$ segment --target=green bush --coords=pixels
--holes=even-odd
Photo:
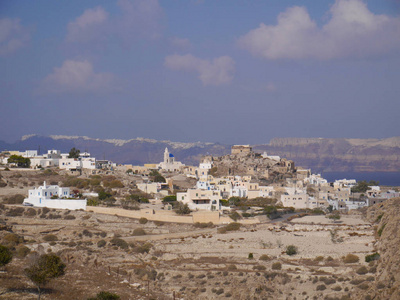
[[[299,252],[298,251],[297,247],[293,245],[290,245],[286,247],[286,254],[290,256],[295,255]]]
[[[377,252],[370,255],[367,255],[365,258],[365,262],[370,262],[376,260],[377,260],[381,257],[380,256]]]
[[[0,267],[4,266],[9,263],[12,259],[12,254],[11,252],[6,246],[0,245]]]
[[[384,229],[386,225],[387,224],[383,224],[381,228],[379,229],[377,233],[378,233],[379,236],[381,236]]]
[[[118,295],[110,292],[104,291],[100,291],[96,296],[96,297],[89,298],[86,300],[118,300],[121,298]]]
[[[175,212],[180,215],[184,215],[192,213],[191,212],[191,211],[188,205],[188,204],[185,203],[185,204],[181,202],[178,202],[176,205],[176,207]]]
[[[359,261],[359,257],[357,255],[351,254],[347,254],[345,258],[343,259],[344,263],[357,263]]]
[[[248,255],[248,259],[253,259],[254,257],[253,258],[253,253],[249,253]]]
[[[134,236],[141,236],[146,235],[146,233],[144,229],[142,228],[138,228],[134,229],[134,230],[132,234]]]

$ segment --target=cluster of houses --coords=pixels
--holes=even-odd
[[[223,209],[221,200],[236,197],[251,199],[260,198],[274,198],[280,200],[281,205],[285,207],[292,207],[296,209],[326,209],[330,206],[333,210],[344,211],[370,206],[388,199],[400,196],[399,192],[393,190],[381,191],[380,186],[371,186],[365,194],[352,194],[351,190],[356,184],[356,180],[341,179],[329,184],[320,174],[314,174],[308,169],[297,168],[295,177],[287,178],[283,185],[282,182],[264,186],[259,184],[251,175],[239,176],[214,176],[211,171],[213,167],[213,159],[209,156],[205,156],[199,166],[187,166],[176,160],[166,147],[163,161],[158,164],[150,164],[142,166],[124,165],[137,175],[152,170],[179,173],[188,177],[197,178],[196,186],[176,194],[177,200],[187,204],[191,210],[202,210],[219,211]],[[10,151],[2,157],[2,163],[6,163],[7,156],[18,155],[31,159],[31,168],[43,167],[55,167],[72,171],[78,171],[84,169],[92,170],[115,167],[115,165],[107,161],[99,161],[86,152],[80,153],[78,158],[68,158],[69,154],[62,153],[58,150],[49,150],[45,155],[38,155],[37,151],[29,150],[24,152]],[[48,185],[46,183],[42,186],[29,191],[29,197],[25,199],[24,204],[41,207],[79,209],[86,209],[86,200],[72,199],[69,188],[64,188],[54,185]],[[136,183],[138,189],[149,194],[157,194],[161,196],[168,196],[173,189],[172,181],[167,179],[167,183],[153,182]],[[232,147],[232,154],[239,155],[252,153],[251,147],[247,145],[237,145]],[[279,156],[269,156],[265,153],[261,156],[276,161],[283,161]]]
[[[8,160],[10,156],[15,155],[30,159],[30,168],[40,168],[55,167],[73,172],[79,172],[85,169],[87,170],[106,169],[111,169],[116,166],[111,162],[107,160],[97,160],[93,157],[87,152],[79,153],[79,157],[75,158],[69,158],[69,153],[63,153],[59,150],[48,150],[46,154],[38,155],[38,150],[28,150],[23,152],[17,151],[3,151],[0,159],[0,163],[4,164],[8,164]]]
[[[187,166],[169,159],[174,156],[165,148],[164,161],[157,165],[147,166],[166,171],[179,171],[189,177],[197,178],[196,186],[176,194],[177,200],[187,204],[191,210],[206,210],[217,211],[222,209],[221,200],[233,197],[243,197],[249,199],[254,199],[260,197],[267,197],[279,199],[283,207],[293,207],[297,209],[326,209],[330,207],[334,210],[345,211],[370,206],[388,199],[400,196],[399,192],[392,190],[381,192],[380,186],[372,186],[364,195],[352,194],[351,190],[356,184],[356,180],[343,179],[330,183],[319,174],[314,174],[308,169],[297,168],[295,178],[287,178],[285,184],[276,184],[265,186],[260,185],[250,175],[244,176],[231,176],[215,177],[209,173],[213,166],[213,160],[208,156],[204,157],[198,167]],[[137,185],[140,190],[149,193],[158,193],[162,195],[168,195],[169,183],[144,183]],[[237,145],[232,147],[232,154],[247,154],[253,150],[247,145]],[[281,161],[280,156],[268,156],[265,152],[262,156],[277,161]]]

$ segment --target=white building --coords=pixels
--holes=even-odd
[[[213,211],[222,209],[220,203],[221,198],[221,192],[218,190],[210,190],[194,189],[190,189],[183,193],[177,193],[177,201],[181,201],[185,204],[188,204],[189,208],[193,210],[209,210]]]
[[[178,161],[175,161],[175,158],[173,154],[168,151],[168,148],[165,148],[164,157],[164,161],[159,163],[158,168],[162,170],[171,172],[180,171],[185,165]]]
[[[65,209],[76,210],[81,209],[86,210],[87,200],[75,199],[67,199],[71,196],[69,188],[62,188],[57,185],[53,185],[47,186],[45,181],[44,185],[29,191],[28,198],[24,198],[24,205],[32,205],[36,207],[44,207],[61,209]]]

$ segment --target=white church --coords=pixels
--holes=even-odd
[[[180,171],[185,165],[178,161],[175,161],[175,158],[173,154],[168,151],[168,148],[165,148],[164,157],[164,161],[159,163],[158,165],[158,169],[165,171],[173,172]]]

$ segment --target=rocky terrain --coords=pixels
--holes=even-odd
[[[36,289],[22,272],[29,264],[33,254],[55,253],[60,256],[66,265],[66,274],[46,284],[42,299],[87,299],[102,291],[114,292],[124,299],[319,299],[399,299],[399,250],[400,198],[369,208],[364,217],[360,212],[341,216],[340,221],[334,221],[322,215],[312,215],[295,218],[269,220],[263,216],[258,224],[237,226],[230,231],[225,230],[227,225],[193,224],[178,224],[121,217],[116,215],[95,213],[90,211],[73,211],[26,207],[16,204],[0,204],[0,243],[12,249],[14,256],[12,261],[0,270],[0,299],[31,299],[36,297]],[[43,180],[50,182],[61,182],[69,177],[51,171],[2,171],[1,181],[8,183],[0,188],[0,197],[2,201],[16,194],[26,195],[28,187],[40,185]],[[124,173],[113,172],[113,176],[125,184],[125,188],[113,188],[116,196],[131,188],[130,177]],[[374,253],[379,253],[380,259],[365,261]],[[287,250],[290,245],[296,247],[296,253],[289,255]],[[109,178],[111,174],[103,174],[104,178]]]
[[[375,250],[380,256],[379,260],[377,260],[377,270],[375,282],[371,285],[365,294],[370,295],[369,299],[400,299],[400,237],[399,233],[400,227],[400,198],[398,198],[389,200],[384,203],[369,208],[366,214],[368,220],[375,225],[375,233],[377,241],[374,245]]]
[[[338,172],[342,171],[367,172],[391,171],[396,172],[400,170],[400,136],[386,139],[347,139],[309,138],[274,138],[267,144],[253,145],[254,152],[262,153],[266,151],[271,155],[277,155],[294,161],[296,165],[311,169],[315,172]],[[66,153],[73,147],[88,151],[98,159],[108,159],[118,163],[129,163],[133,164],[156,163],[160,162],[166,146],[175,155],[176,159],[190,165],[197,165],[203,155],[223,156],[230,153],[230,145],[198,142],[194,143],[183,143],[167,141],[162,141],[140,138],[127,140],[107,139],[102,139],[74,136],[51,136],[47,137],[35,135],[24,136],[21,140],[11,144],[0,141],[0,150],[19,150],[24,151],[28,149],[35,150],[40,147],[42,153],[50,149],[59,149]]]

